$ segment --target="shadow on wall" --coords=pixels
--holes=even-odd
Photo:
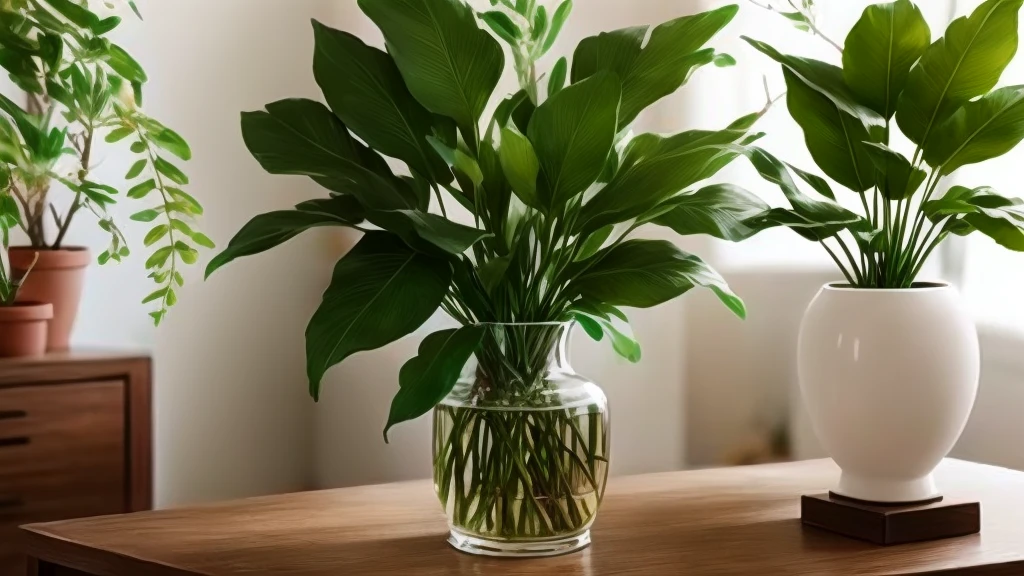
[[[686,310],[688,345],[686,349],[686,429],[688,465],[705,466],[746,463],[778,458],[780,450],[795,455],[816,451],[816,442],[803,417],[791,417],[791,406],[800,407],[796,382],[796,342],[801,318],[808,304],[823,284],[836,280],[835,273],[827,269],[779,267],[725,273],[731,286],[746,302],[749,316],[745,322],[728,322],[728,312],[714,302],[714,296],[694,294]]]

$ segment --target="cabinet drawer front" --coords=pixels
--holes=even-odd
[[[0,521],[35,522],[121,512],[125,510],[125,424],[124,383],[120,381],[97,382],[0,388]]]

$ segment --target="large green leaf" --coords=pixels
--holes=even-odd
[[[1018,44],[1018,13],[1024,0],[988,0],[982,4],[968,17],[960,17],[949,25],[944,36],[932,44],[911,71],[897,106],[896,120],[903,133],[916,144],[923,145],[930,140],[931,133],[967,101],[991,91],[1016,52]]]
[[[785,164],[764,150],[752,146],[743,151],[762,178],[777,185],[793,207],[792,213],[781,209],[774,209],[765,214],[763,218],[747,220],[747,224],[757,227],[770,227],[770,225],[784,225],[796,229],[804,229],[819,228],[819,232],[830,232],[825,237],[830,236],[847,226],[859,222],[862,218],[833,201],[808,196],[802,193],[791,176]]]
[[[885,121],[880,114],[859,102],[844,80],[842,70],[835,66],[818,60],[783,54],[767,44],[744,36],[743,39],[756,49],[781,64],[786,70],[800,78],[805,85],[825,97],[842,112],[857,119],[868,130],[884,127]]]
[[[479,346],[487,330],[481,326],[464,326],[458,329],[444,330],[428,335],[419,346],[418,355],[407,361],[400,370],[399,377],[400,388],[392,402],[384,436],[386,443],[388,431],[396,424],[414,419],[428,412],[449,394],[457,381],[464,366]]]
[[[682,251],[670,242],[658,240],[630,240],[605,250],[595,256],[597,262],[570,284],[570,288],[586,298],[610,305],[643,308],[653,307],[673,299],[698,286],[710,288],[728,308],[741,317],[745,316],[744,304],[730,289],[722,277],[696,256]]]
[[[539,195],[543,204],[549,208],[561,206],[574,196],[583,192],[596,181],[604,165],[615,138],[620,97],[620,82],[613,73],[602,72],[564,89],[536,109],[530,122],[527,133],[542,167]]]
[[[399,236],[415,249],[433,254],[439,254],[437,250],[452,255],[460,255],[481,239],[490,236],[489,232],[455,223],[439,215],[413,210],[395,210],[391,211],[376,210],[367,212],[366,218],[372,223]]]
[[[381,50],[368,46],[358,38],[346,32],[330,28],[314,21],[316,48],[314,60],[314,74],[330,107],[351,131],[377,151],[403,161],[418,173],[434,182],[449,183],[452,177],[447,165],[427,143],[427,136],[432,135],[433,117],[409,92],[391,56]]]
[[[790,114],[803,130],[806,145],[819,168],[834,181],[855,192],[862,192],[873,188],[875,180],[875,169],[865,149],[865,142],[872,139],[866,127],[854,117],[840,109],[832,100],[813,88],[800,77],[787,69],[784,73],[787,85],[787,101]],[[821,71],[833,76],[838,82],[842,82],[842,71],[834,66]]]
[[[679,89],[697,67],[712,62],[715,52],[711,49],[700,50],[702,46],[732,21],[738,11],[738,5],[730,5],[706,12],[678,18],[655,27],[647,43],[643,45],[647,30],[646,26],[622,29],[587,38],[580,42],[574,53],[572,71],[572,82],[576,83],[602,70],[614,72],[622,80],[622,105],[619,120],[620,129],[628,125],[648,106]]]
[[[528,139],[512,127],[502,128],[499,156],[502,169],[517,197],[525,204],[536,209],[541,209],[542,205],[537,193],[537,180],[540,168],[539,161],[532,145]]]
[[[362,219],[363,208],[352,197],[339,196],[333,198],[306,202],[297,206],[295,210],[276,211],[256,216],[240,229],[223,251],[211,260],[206,270],[207,279],[217,269],[240,257],[262,253],[283,243],[303,232],[312,228],[326,226],[349,226],[359,223]]]
[[[1017,200],[1004,197],[990,187],[978,187],[973,189],[958,185],[950,188],[942,197],[925,202],[921,209],[924,214],[933,222],[938,222],[951,215],[968,214],[976,211],[980,207],[997,209],[1021,204]]]
[[[967,103],[944,123],[936,129],[925,150],[925,159],[932,166],[941,168],[941,173],[946,176],[965,165],[977,163],[1001,156],[1011,150],[1024,139],[1024,86],[1011,86],[996,90],[979,99]]]
[[[668,227],[680,235],[706,234],[721,239],[732,241],[741,241],[754,235],[760,231],[749,226],[744,221],[769,209],[768,205],[762,200],[748,191],[730,184],[716,184],[701,189],[693,193],[680,195],[671,201],[671,209],[652,221],[656,224]]]
[[[461,0],[359,0],[360,9],[382,30],[388,48],[410,91],[428,110],[454,119],[463,131],[467,141],[473,140],[478,129],[477,123],[501,75],[504,65],[504,55],[498,42],[487,32],[479,28],[474,11]]]
[[[383,232],[372,232],[365,235],[355,247],[336,264],[330,285],[324,293],[322,303],[311,319],[306,331],[307,369],[311,394],[315,400],[319,398],[322,378],[327,370],[357,352],[379,348],[413,332],[433,314],[441,303],[451,281],[452,271],[449,263],[412,250],[399,237]]]
[[[1024,202],[1017,198],[1008,198],[987,187],[980,187],[972,189],[961,186],[954,186],[941,198],[924,203],[922,210],[931,221],[936,223],[953,216],[942,228],[961,235],[966,235],[976,230],[988,236],[1001,245],[1015,251],[1024,251]]]
[[[867,143],[865,150],[878,172],[879,184],[883,197],[895,201],[909,198],[915,193],[926,178],[926,172],[912,165],[906,157],[885,145],[876,143]]]
[[[630,141],[620,167],[614,178],[585,204],[578,221],[580,230],[591,232],[607,225],[626,221],[639,216],[653,209],[677,193],[700,181],[712,176],[736,157],[739,153],[730,146],[748,135],[746,129],[727,129],[719,131],[694,130],[667,137],[651,134],[643,134]]]
[[[352,138],[340,120],[323,105],[315,101],[300,99],[291,99],[268,104],[265,112],[246,112],[242,114],[242,128],[245,144],[264,169],[273,174],[307,175],[335,191],[349,193],[356,197],[368,208],[387,209],[411,209],[417,206],[416,196],[408,187],[394,177],[381,157]]]
[[[846,83],[862,102],[887,119],[894,115],[899,96],[903,90],[912,67],[931,43],[931,32],[919,8],[909,0],[896,0],[895,2],[871,5],[865,9],[860,19],[851,30],[846,39],[843,54],[843,72]]]

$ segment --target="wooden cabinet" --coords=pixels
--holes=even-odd
[[[146,356],[69,352],[35,358],[0,360],[0,575],[24,573],[24,558],[16,526],[24,524],[145,510],[151,507],[152,494],[151,433],[151,362]]]

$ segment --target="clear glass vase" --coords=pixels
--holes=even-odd
[[[567,553],[584,548],[590,543],[590,530],[604,494],[608,471],[609,431],[607,399],[599,387],[574,372],[567,359],[570,324],[546,324],[490,324],[478,352],[451,393],[434,410],[433,452],[435,489],[449,520],[451,546],[469,553],[496,556],[547,556]]]

